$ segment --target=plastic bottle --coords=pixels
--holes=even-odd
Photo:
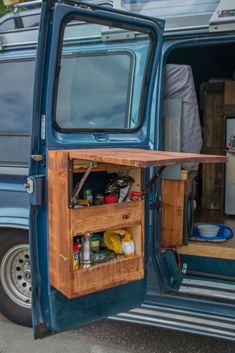
[[[126,232],[125,233],[124,237],[121,242],[123,252],[126,257],[130,257],[135,255],[135,245],[130,233]]]
[[[73,267],[74,271],[77,271],[79,268],[79,246],[77,242],[74,242],[73,245]]]
[[[87,199],[90,205],[93,204],[93,199],[92,190],[90,189],[85,189],[83,193],[83,197],[86,201]]]

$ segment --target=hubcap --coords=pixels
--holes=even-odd
[[[2,260],[1,265],[1,281],[4,289],[8,296],[17,304],[23,307],[30,308],[31,306],[31,276],[30,269],[29,250],[29,246],[26,244],[21,244],[13,247],[8,250],[5,254]]]

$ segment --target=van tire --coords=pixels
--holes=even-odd
[[[32,326],[31,311],[31,281],[29,257],[28,232],[24,230],[9,229],[5,229],[0,231],[0,299],[0,312],[8,319],[18,324],[26,326]]]

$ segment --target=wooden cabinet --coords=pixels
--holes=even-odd
[[[225,155],[226,141],[225,133],[226,117],[235,114],[235,81],[229,80],[218,82],[210,82],[204,84],[203,115],[203,153],[221,155]],[[220,210],[223,214],[224,210],[224,198],[225,176],[224,165],[204,165],[202,168],[202,209]]]
[[[97,291],[138,280],[143,278],[145,271],[144,267],[145,207],[145,200],[141,199],[134,201],[79,208],[74,208],[71,199],[72,192],[78,183],[86,173],[88,167],[92,161],[92,173],[94,182],[99,184],[106,174],[114,172],[119,174],[132,176],[134,180],[131,191],[139,191],[146,192],[143,175],[143,168],[169,165],[186,162],[224,162],[226,157],[218,156],[211,156],[173,152],[152,151],[137,149],[129,149],[102,148],[98,149],[76,150],[50,150],[47,157],[48,165],[48,232],[50,275],[50,284],[69,298],[85,295]],[[73,264],[73,241],[75,236],[83,236],[87,233],[104,232],[108,230],[120,228],[129,231],[132,235],[135,245],[135,255],[131,257],[122,256],[104,263],[97,264],[75,271]]]
[[[184,230],[185,224],[185,199],[186,195],[192,192],[192,179],[188,179],[184,180],[162,180],[162,221],[161,244],[164,246],[181,246],[183,243]]]
[[[51,284],[62,292],[69,298],[83,295],[100,290],[143,278],[144,274],[144,201],[141,200],[86,207],[76,209],[70,206],[71,188],[70,182],[77,174],[83,176],[85,171],[85,164],[75,159],[69,159],[67,151],[50,151],[48,155],[49,170],[48,181],[49,205],[48,203],[49,225],[50,272]],[[135,256],[126,258],[123,255],[120,259],[116,259],[103,263],[94,265],[88,268],[84,268],[74,271],[73,266],[73,238],[76,236],[83,236],[87,233],[105,232],[105,231],[114,229],[122,229],[127,230],[132,234],[135,245]],[[135,181],[132,187],[135,191],[140,191],[142,181],[140,168],[136,168],[110,164],[105,164],[101,162],[94,165],[91,173],[98,174],[100,172],[107,173],[114,172],[125,175],[133,175]]]

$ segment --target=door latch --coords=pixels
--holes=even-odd
[[[30,195],[30,203],[33,205],[38,206],[43,204],[44,203],[45,195],[45,176],[43,175],[33,175],[35,176],[28,177],[27,180],[26,184],[24,184],[24,186],[26,190]]]
[[[29,194],[32,194],[34,190],[33,184],[33,180],[29,177],[28,176],[27,181],[24,185],[24,186],[26,190]]]

